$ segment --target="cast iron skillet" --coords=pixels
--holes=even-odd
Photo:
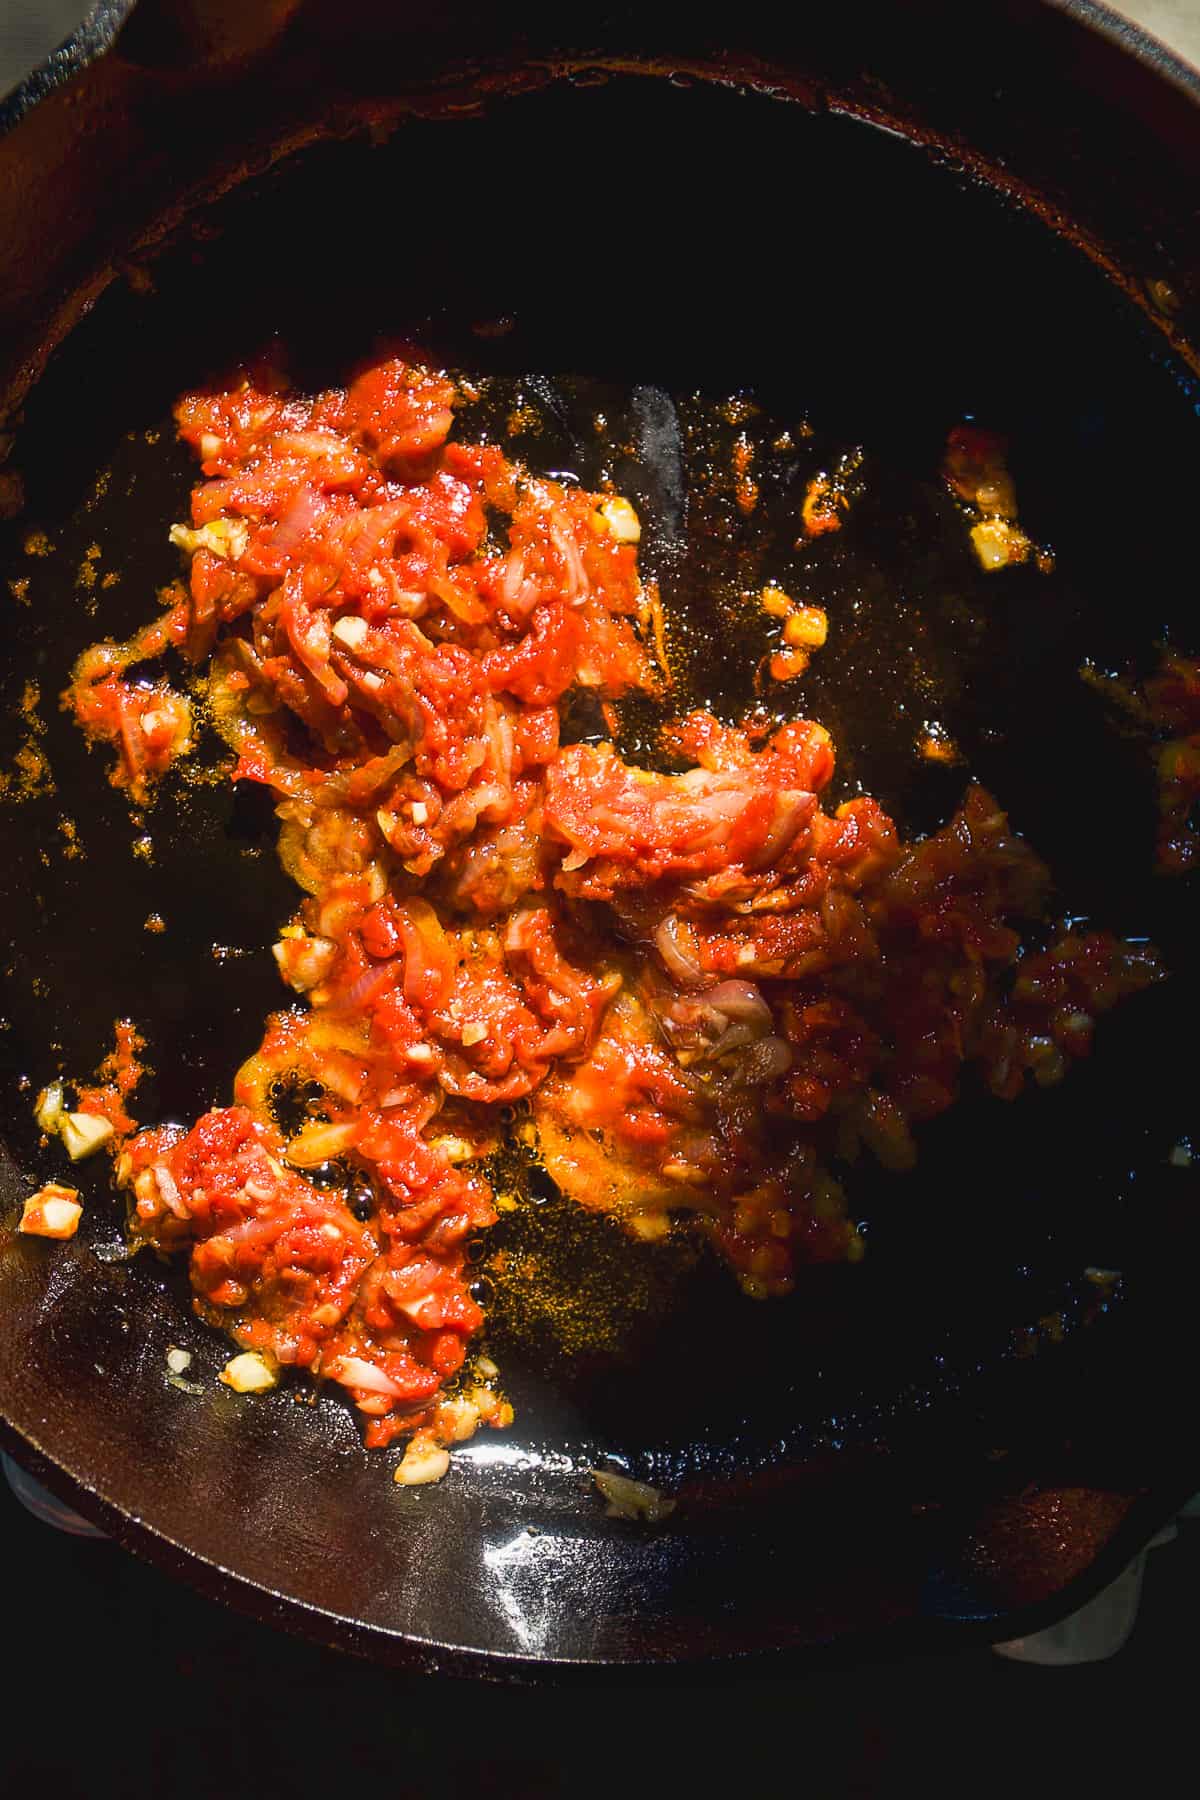
[[[514,1673],[828,1650],[907,1650],[1030,1630],[1083,1603],[1200,1483],[1192,1293],[1197,1236],[1195,1179],[1166,1160],[1190,1127],[1194,965],[1188,884],[1153,878],[1151,765],[1076,676],[1081,659],[1145,670],[1163,636],[1186,645],[1194,572],[1196,250],[1189,202],[1200,165],[1197,79],[1097,7],[1015,4],[957,6],[844,4],[790,26],[754,3],[712,20],[692,7],[611,7],[574,38],[552,9],[445,7],[413,24],[390,6],[297,4],[241,11],[146,2],[104,58],[14,97],[0,167],[6,384],[28,504],[5,530],[7,753],[30,728],[17,703],[33,679],[55,790],[5,810],[0,1408],[5,1446],[123,1544],[256,1615],[394,1663]],[[58,1166],[36,1143],[30,1094],[57,1067],[85,1075],[105,1050],[114,1013],[133,1012],[150,1037],[155,1067],[140,1116],[183,1118],[220,1099],[278,994],[266,945],[293,898],[272,857],[269,813],[254,795],[180,780],[136,823],[54,705],[78,647],[134,625],[179,568],[165,526],[181,514],[192,473],[168,426],[171,398],[276,332],[301,380],[329,379],[388,336],[493,379],[470,427],[497,428],[519,399],[536,423],[516,447],[534,463],[595,479],[604,459],[650,523],[644,554],[682,618],[688,689],[735,713],[759,627],[735,595],[770,576],[822,596],[834,638],[796,702],[834,728],[844,791],[863,784],[917,831],[948,816],[970,770],[991,785],[1053,867],[1064,907],[1161,944],[1174,976],[1105,1023],[1096,1055],[1058,1090],[1006,1107],[975,1094],[924,1133],[913,1177],[851,1177],[871,1253],[861,1268],[816,1271],[787,1302],[755,1308],[696,1251],[638,1249],[543,1193],[506,1221],[479,1252],[517,1425],[467,1445],[437,1490],[397,1491],[334,1396],[243,1402],[214,1382],[226,1347],[189,1317],[180,1271],[122,1257],[119,1207],[91,1165],[85,1228],[65,1247],[15,1237],[19,1197]],[[966,414],[1008,432],[1025,528],[1056,551],[1055,573],[980,574],[936,474],[946,429]],[[863,490],[841,539],[797,552],[795,514],[807,475],[861,446]],[[671,1523],[652,1533],[604,1517],[586,1471],[601,1461],[659,1483],[680,1498]],[[734,431],[719,403],[749,396],[763,498],[748,528],[722,486]],[[917,730],[936,717],[963,747],[964,766],[934,769],[911,754]],[[166,1384],[167,1345],[192,1349],[198,1396]],[[1095,1265],[1123,1272],[1111,1302],[1083,1275]]]

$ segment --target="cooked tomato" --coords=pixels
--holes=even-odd
[[[143,1131],[121,1156],[139,1237],[188,1254],[197,1307],[247,1348],[337,1382],[354,1398],[373,1445],[416,1430],[453,1439],[505,1410],[479,1383],[440,1406],[484,1317],[468,1283],[467,1240],[496,1217],[482,1160],[499,1142],[512,1103],[529,1101],[545,1164],[566,1192],[654,1235],[672,1212],[694,1213],[751,1295],[785,1292],[799,1263],[862,1254],[828,1163],[865,1147],[891,1167],[912,1162],[912,1125],[951,1104],[965,1063],[978,1062],[998,1095],[1056,1078],[1089,1045],[1093,1015],[1157,974],[1151,954],[1100,935],[1063,935],[1018,967],[1021,923],[1043,912],[1047,871],[978,787],[943,832],[910,846],[873,799],[822,807],[835,762],[829,733],[813,722],[732,727],[695,712],[675,724],[667,747],[695,766],[672,775],[628,764],[610,743],[560,746],[558,701],[584,687],[604,701],[664,690],[659,605],[638,579],[636,515],[626,501],[530,474],[494,447],[450,441],[457,390],[444,375],[397,357],[361,372],[349,387],[304,398],[264,375],[180,401],[177,420],[204,473],[174,539],[192,557],[188,592],[127,645],[100,645],[80,659],[70,697],[84,730],[118,749],[116,777],[139,799],[188,744],[189,708],[166,684],[130,672],[168,646],[208,666],[207,708],[237,753],[235,777],[265,784],[278,796],[281,858],[305,896],[274,950],[296,1004],[276,1015],[235,1083],[235,1104],[206,1113],[188,1132]],[[951,478],[973,493],[990,468],[991,445],[962,434]],[[135,1045],[128,1038],[92,1103],[117,1118]],[[840,527],[842,500],[828,494],[805,513],[810,533]]]

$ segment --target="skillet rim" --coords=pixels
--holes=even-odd
[[[770,1665],[775,1673],[845,1657],[855,1662],[896,1651],[936,1653],[952,1646],[972,1647],[1038,1631],[1068,1615],[1107,1586],[1152,1536],[1173,1518],[1194,1490],[1194,1481],[1138,1495],[1088,1566],[1045,1600],[978,1620],[912,1617],[882,1629],[814,1645],[725,1654],[639,1656],[617,1660],[532,1656],[421,1639],[327,1610],[268,1587],[210,1559],[108,1501],[82,1477],[71,1474],[46,1448],[23,1435],[0,1413],[0,1444],[15,1460],[119,1544],[210,1598],[313,1641],[417,1672],[483,1676],[502,1682],[586,1677],[618,1679],[633,1672],[667,1678],[681,1670],[752,1674]],[[110,48],[135,9],[137,0],[97,0],[78,27],[16,88],[0,100],[0,136],[5,134],[44,98],[76,77]],[[1178,90],[1200,110],[1200,72],[1149,32],[1096,0],[1035,0],[1041,10],[1067,16],[1110,43],[1121,54]]]

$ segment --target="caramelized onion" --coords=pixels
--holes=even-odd
[[[758,1027],[761,1032],[770,1031],[773,1021],[771,1011],[758,988],[748,981],[732,979],[723,982],[704,994],[701,1004],[718,1012],[731,1022]]]
[[[662,920],[654,935],[655,945],[669,974],[686,987],[703,985],[705,977],[694,948],[694,934],[690,927],[670,912]]]
[[[793,1055],[788,1044],[781,1037],[769,1036],[760,1039],[748,1047],[743,1058],[738,1061],[736,1078],[739,1085],[755,1086],[766,1085],[786,1073],[791,1066]]]

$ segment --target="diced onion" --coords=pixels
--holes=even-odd
[[[828,624],[826,612],[820,607],[804,606],[796,609],[786,620],[783,629],[784,640],[791,648],[810,649],[823,647],[827,638]]]
[[[222,516],[197,529],[181,524],[173,524],[168,535],[171,543],[191,554],[202,548],[222,558],[237,561],[246,550],[250,530],[244,521]]]
[[[294,1166],[301,1168],[316,1168],[340,1156],[357,1141],[362,1129],[360,1121],[334,1124],[318,1122],[303,1128],[289,1143],[285,1152],[286,1160]]]
[[[433,1483],[443,1478],[450,1466],[449,1452],[424,1434],[417,1434],[410,1442],[400,1463],[394,1472],[394,1480],[398,1485],[411,1486]]]
[[[188,1219],[191,1214],[170,1171],[163,1162],[153,1166],[153,1175],[161,1198],[175,1216],[181,1219]]]
[[[365,620],[355,615],[347,615],[337,620],[332,627],[332,638],[343,646],[353,651],[359,650],[366,641],[369,629]]]
[[[472,1160],[477,1154],[475,1147],[466,1139],[460,1136],[449,1134],[432,1139],[431,1143],[446,1156],[451,1163],[458,1163]]]
[[[362,1358],[351,1356],[342,1356],[326,1366],[325,1373],[340,1384],[358,1390],[384,1395],[391,1399],[402,1398],[404,1390],[383,1370]]]
[[[457,1443],[465,1441],[474,1435],[479,1425],[481,1414],[480,1407],[470,1399],[460,1396],[442,1402],[437,1408],[435,1418],[436,1430],[443,1443]]]
[[[50,1183],[26,1200],[18,1227],[19,1233],[63,1240],[72,1237],[76,1231],[83,1211],[77,1190]]]
[[[35,1107],[35,1117],[42,1130],[48,1133],[57,1131],[64,1108],[64,1092],[62,1083],[56,1080],[42,1090],[38,1097]]]
[[[620,496],[614,495],[606,498],[596,509],[605,531],[619,542],[636,543],[640,541],[641,527],[636,511],[628,500]]]
[[[73,1161],[81,1160],[93,1154],[114,1136],[114,1127],[108,1119],[96,1114],[70,1113],[62,1116],[59,1122],[59,1132],[70,1156]]]
[[[220,1372],[220,1380],[236,1392],[241,1394],[265,1392],[277,1385],[278,1376],[261,1355],[255,1352],[244,1352],[231,1359]]]
[[[338,945],[326,937],[298,934],[282,936],[272,947],[272,953],[285,980],[297,992],[306,992],[318,985],[328,976],[339,954]]]

